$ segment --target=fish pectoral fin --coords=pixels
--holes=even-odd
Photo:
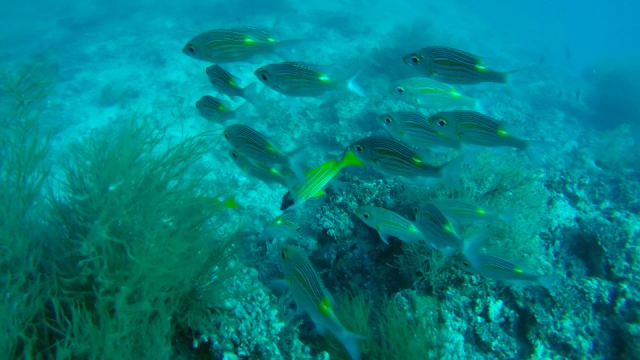
[[[380,237],[385,244],[389,245],[389,239],[388,235],[383,233],[379,231],[379,233],[378,231]]]
[[[312,196],[313,198],[323,196],[321,195],[325,195],[325,193],[326,193],[324,189],[322,189],[317,192],[317,193]]]

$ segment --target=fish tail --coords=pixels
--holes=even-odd
[[[240,206],[236,201],[235,196],[231,196],[229,197],[223,201],[223,205],[225,208],[232,209],[232,208],[235,209],[240,208]]]
[[[361,351],[359,342],[366,339],[364,337],[356,334],[345,330],[339,337],[339,340],[343,345],[349,354],[352,360],[361,360]]]
[[[508,84],[509,83],[509,79],[512,72],[511,72],[490,71],[486,73],[486,81],[489,82],[493,82],[497,83]]]
[[[240,90],[240,96],[253,105],[256,106],[257,94],[258,96],[257,89],[257,83],[255,82],[248,85]]]
[[[545,275],[540,277],[539,281],[539,285],[542,286],[547,289],[550,293],[555,291],[555,283],[559,280],[559,276],[555,275]]]
[[[470,262],[472,266],[479,263],[478,256],[480,253],[480,249],[482,245],[486,242],[490,235],[490,231],[487,229],[483,229],[469,237],[464,240],[463,245],[462,253],[465,259],[466,259]]]
[[[441,178],[447,181],[449,185],[450,185],[459,191],[462,191],[463,189],[461,181],[460,176],[462,170],[462,166],[464,158],[462,156],[456,158],[441,166],[439,170]]]
[[[363,90],[356,81],[357,78],[360,74],[362,70],[359,70],[355,75],[348,79],[347,84],[347,89],[356,94],[363,97],[366,97],[365,93]]]
[[[351,150],[347,150],[340,161],[339,160],[338,166],[339,166],[341,170],[343,167],[350,166],[364,166],[364,164]]]
[[[530,161],[535,167],[540,168],[543,164],[542,154],[544,153],[546,149],[552,143],[543,141],[528,141],[525,146],[523,150],[524,150],[525,154]]]
[[[284,60],[288,61],[296,59],[300,57],[300,55],[297,51],[297,46],[303,43],[304,39],[291,39],[287,40],[279,41],[273,48],[273,53]]]

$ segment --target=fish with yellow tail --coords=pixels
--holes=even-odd
[[[320,334],[325,334],[328,329],[342,344],[349,354],[352,360],[358,360],[362,357],[359,342],[365,338],[347,330],[334,313],[334,301],[309,259],[302,249],[292,246],[285,246],[280,249],[279,255],[283,272],[285,277],[284,282],[291,293],[294,301],[299,309],[305,311],[310,317]]]
[[[361,160],[351,151],[347,151],[340,161],[333,160],[329,160],[315,168],[307,171],[299,178],[294,181],[289,187],[289,190],[283,197],[280,210],[285,210],[293,206],[296,206],[311,198],[319,197],[325,194],[325,188],[327,184],[337,176],[341,169],[347,166],[364,166]]]

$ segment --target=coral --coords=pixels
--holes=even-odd
[[[1,171],[5,180],[1,184],[2,218],[0,222],[2,285],[3,296],[0,305],[5,326],[0,342],[5,354],[11,358],[70,357],[120,359],[134,357],[169,358],[200,336],[214,332],[212,319],[232,315],[223,305],[233,297],[232,279],[242,276],[236,256],[239,225],[219,217],[224,208],[216,193],[206,193],[202,174],[192,171],[208,148],[208,138],[199,135],[168,145],[164,141],[168,126],[154,127],[140,115],[115,133],[109,128],[98,130],[72,148],[55,183],[49,175],[47,137],[38,133],[37,97],[46,92],[43,88],[30,95],[21,84],[8,93],[15,98],[3,109],[2,156]],[[30,84],[38,80],[27,80],[31,72],[20,73],[13,83]]]

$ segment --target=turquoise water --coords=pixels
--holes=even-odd
[[[9,359],[183,359],[636,359],[640,350],[639,218],[640,206],[640,127],[637,5],[632,1],[549,1],[531,2],[475,1],[383,2],[351,1],[187,2],[163,3],[140,1],[29,2],[0,4],[0,109],[3,119],[1,135],[0,285],[2,289],[0,350]],[[444,46],[473,55],[472,76],[495,70],[509,74],[506,82],[459,83],[443,77],[442,67],[428,72],[404,63],[403,57],[429,46]],[[187,47],[199,33],[250,26],[232,52],[253,51],[252,55],[226,62],[211,44],[208,61],[188,55]],[[384,124],[385,114],[400,115],[407,111],[428,123],[429,140],[411,138],[408,127],[395,131]],[[234,96],[212,86],[206,70],[215,63],[231,74],[238,88],[250,87]],[[271,66],[287,61],[301,62],[311,72],[286,79]],[[249,126],[267,142],[257,144],[232,132],[238,124]],[[475,125],[461,125],[441,111],[473,111]],[[410,78],[437,80],[438,96],[419,87]],[[495,127],[478,132],[477,113],[489,117]],[[205,111],[195,105],[205,95],[219,99]],[[465,212],[442,200],[460,200],[469,206]],[[443,117],[451,127],[437,126]],[[262,40],[266,50],[253,50]]]

